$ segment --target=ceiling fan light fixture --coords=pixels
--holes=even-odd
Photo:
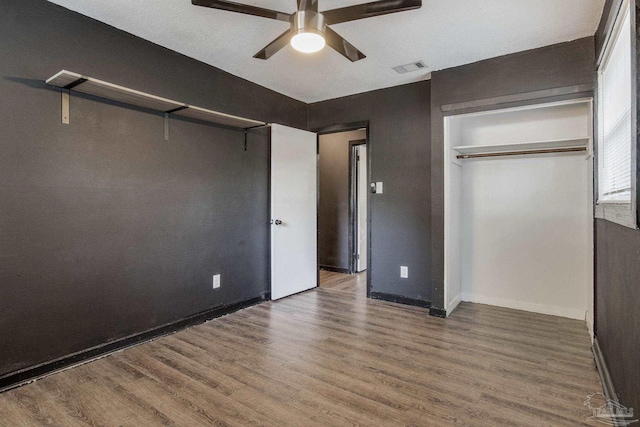
[[[331,25],[420,8],[423,0],[379,0],[327,10],[319,11],[319,0],[297,0],[297,10],[293,13],[286,13],[234,1],[220,0],[191,0],[193,5],[266,18],[289,23],[291,28],[283,33],[253,56],[258,59],[267,60],[289,44],[298,51],[309,54],[320,51],[327,45],[334,50],[349,60],[353,62],[366,58],[364,54],[333,30]]]
[[[325,47],[326,43],[325,39],[322,34],[316,32],[308,31],[304,31],[296,34],[291,38],[291,46],[295,49],[300,52],[309,54],[317,52],[321,50]]]

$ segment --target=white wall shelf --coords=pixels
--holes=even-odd
[[[75,73],[63,70],[46,80],[47,84],[67,90],[71,90],[127,104],[165,113],[165,117],[171,114],[236,128],[246,129],[267,125],[263,122],[231,115],[189,105],[185,103],[164,98]],[[63,123],[68,124],[68,110],[65,117],[65,105],[64,96],[67,92],[63,91]],[[167,134],[164,139],[169,139]],[[167,123],[164,124],[167,129]]]
[[[266,125],[264,122],[260,122],[248,119],[241,118],[223,113],[217,112],[199,107],[189,105],[187,108],[176,111],[172,114],[202,121],[210,122],[226,126],[242,128],[249,128]]]
[[[482,145],[456,146],[452,148],[456,155],[493,154],[492,153],[512,152],[538,150],[558,149],[569,148],[584,148],[589,149],[590,138],[586,137],[584,138],[564,139],[506,144],[490,145]]]

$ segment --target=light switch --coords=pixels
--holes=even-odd
[[[406,266],[401,266],[400,269],[400,277],[403,278],[408,278],[408,267]]]
[[[383,183],[381,182],[376,182],[376,194],[382,194],[383,192]]]

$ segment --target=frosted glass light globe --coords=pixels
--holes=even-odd
[[[295,49],[301,52],[306,53],[312,53],[317,52],[324,48],[326,44],[324,37],[319,34],[311,32],[303,32],[295,35],[291,40],[291,46]]]

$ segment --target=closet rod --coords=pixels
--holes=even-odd
[[[524,150],[518,151],[499,152],[489,153],[482,153],[472,154],[458,155],[456,159],[462,159],[481,158],[492,157],[511,156],[520,155],[543,154],[554,153],[577,152],[583,152],[587,151],[587,147],[567,147],[569,148],[545,149]]]

